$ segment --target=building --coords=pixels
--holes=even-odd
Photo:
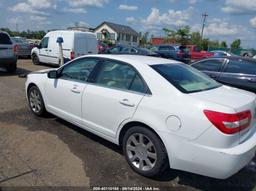
[[[151,44],[153,45],[157,45],[164,44],[164,42],[165,42],[163,37],[152,37],[151,40]]]
[[[104,22],[97,27],[96,27],[94,31],[96,35],[98,40],[108,40],[115,44],[120,44],[138,46],[139,44],[139,35],[135,30],[128,26],[117,24],[109,22]]]

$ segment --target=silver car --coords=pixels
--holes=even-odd
[[[12,73],[16,71],[17,65],[17,58],[15,50],[14,45],[8,33],[1,31],[0,32],[0,67],[4,67],[8,70],[7,71]]]
[[[30,43],[23,38],[19,37],[11,37],[12,40],[15,46],[16,52],[18,57],[30,57],[31,55],[31,51],[33,47]]]

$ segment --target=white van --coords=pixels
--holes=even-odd
[[[56,42],[58,37],[62,37],[63,39],[63,44],[62,42],[64,60],[71,60],[75,58],[83,55],[92,54],[97,54],[97,40],[95,34],[90,32],[71,31],[67,30],[59,30],[55,31],[52,31],[47,33],[41,41],[38,47],[33,48],[31,52],[31,57],[34,64],[38,64],[43,63],[58,65],[60,64],[59,51],[59,44]]]

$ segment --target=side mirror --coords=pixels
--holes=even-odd
[[[58,77],[58,72],[55,70],[51,71],[49,71],[47,75],[49,77],[47,78],[53,79],[57,79]]]
[[[39,49],[43,48],[42,47],[41,43],[35,46]]]

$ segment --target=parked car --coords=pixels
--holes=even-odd
[[[31,51],[34,46],[32,45],[27,41],[23,38],[19,37],[11,37],[11,39],[13,42],[16,49],[17,55],[19,57],[30,57],[31,55]]]
[[[98,41],[97,49],[99,54],[103,53],[107,50],[106,49],[110,48],[107,44],[101,41]]]
[[[190,57],[189,53],[186,49],[186,47],[178,45],[167,45],[162,44],[164,45],[157,45],[150,47],[150,50],[155,52],[159,54],[162,58],[172,59],[180,61],[185,63],[189,63],[190,61]]]
[[[124,54],[139,55],[152,56],[157,57],[161,56],[159,54],[149,50],[145,48],[141,48],[133,46],[125,45],[117,45],[113,47],[108,49],[103,53],[108,54]]]
[[[255,154],[256,148],[256,112],[255,108],[256,96],[252,93],[222,85],[190,66],[172,60],[147,56],[129,55],[106,55],[101,54],[84,56],[70,62],[57,69],[50,69],[31,73],[27,76],[26,85],[26,92],[31,111],[36,115],[41,116],[47,111],[112,142],[121,146],[128,163],[134,171],[144,176],[153,177],[160,174],[169,168],[182,170],[222,179],[230,176],[237,172],[251,161]]]
[[[212,50],[214,51],[209,51],[213,53],[214,53],[214,57],[224,57],[233,56],[237,56],[232,53],[226,51],[220,50]]]
[[[219,82],[228,85],[246,90],[256,93],[256,61],[252,59],[240,57],[236,57],[232,56],[231,57],[217,58],[210,58],[201,60],[192,64],[193,67],[203,72]]]
[[[12,42],[10,37],[8,33],[1,31],[0,32],[0,66],[6,68],[8,72],[14,73],[16,71],[17,65],[17,60],[16,51],[13,43]]]
[[[187,45],[188,50],[189,48],[189,53],[192,60],[199,60],[204,58],[213,57],[214,55],[214,53],[206,51],[203,51],[200,49],[201,48],[195,45]]]
[[[52,31],[47,33],[38,46],[38,47],[33,48],[31,54],[33,63],[36,65],[42,63],[44,63],[58,65],[60,64],[59,51],[59,46],[57,42],[56,41],[58,37],[62,37],[64,41],[62,45],[63,49],[63,55],[65,60],[71,60],[75,58],[83,55],[92,54],[96,54],[97,52],[97,40],[95,34],[90,32],[85,32],[64,30],[60,31],[61,30],[55,30],[57,31]]]

